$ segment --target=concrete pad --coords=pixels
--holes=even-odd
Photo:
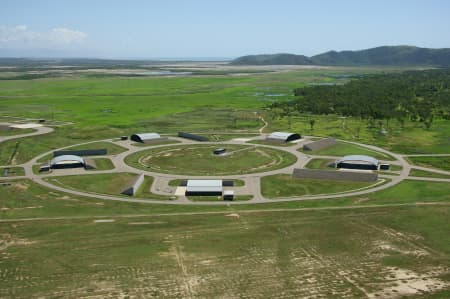
[[[253,139],[247,138],[234,138],[236,139],[232,139],[231,141],[238,142],[247,142]]]
[[[29,124],[16,124],[9,126],[12,128],[22,129],[26,129],[42,127],[44,126],[41,124],[31,123],[27,123]]]
[[[187,187],[184,187],[180,186],[176,188],[175,193],[174,195],[177,196],[185,196],[185,194]]]

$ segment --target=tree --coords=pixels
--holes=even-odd
[[[311,130],[314,130],[314,126],[316,121],[314,120],[316,119],[311,119],[309,122]]]

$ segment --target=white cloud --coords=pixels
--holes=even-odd
[[[4,26],[0,26],[0,43],[8,43],[8,42],[20,40],[24,35],[25,32],[26,34],[27,26],[25,25],[19,25],[12,27]]]
[[[54,42],[66,44],[77,43],[81,43],[87,38],[87,34],[83,32],[76,30],[72,30],[67,28],[59,27],[61,28],[56,28],[52,29],[49,35],[50,40],[54,41]]]
[[[29,30],[26,25],[18,25],[16,26],[0,26],[0,46],[11,46],[30,47],[51,46],[66,46],[83,43],[87,39],[87,34],[80,31],[62,27],[53,28],[49,31],[37,31]]]

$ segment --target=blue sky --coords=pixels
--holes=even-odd
[[[151,0],[143,1],[137,0],[119,1],[89,0],[30,1],[16,0],[0,0],[0,53],[13,53],[31,56],[53,55],[126,58],[191,57],[235,57],[247,54],[272,53],[282,52],[311,55],[330,50],[350,50],[363,49],[383,45],[411,45],[436,48],[450,47],[450,1],[440,0],[394,0],[360,1],[350,0],[332,1],[318,0],[314,1],[290,0],[264,1],[242,0],[210,1],[202,0]]]

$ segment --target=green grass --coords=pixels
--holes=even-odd
[[[24,163],[41,154],[55,150],[59,148],[98,139],[99,137],[104,138],[122,135],[119,130],[113,128],[99,127],[91,127],[75,129],[70,126],[62,126],[64,127],[55,128],[55,132],[47,134],[2,142],[0,148],[0,164],[5,165],[9,160],[16,147],[18,148],[12,162],[14,165]],[[51,158],[50,154],[49,156],[45,158]]]
[[[404,154],[420,154],[447,153],[450,146],[450,141],[448,138],[448,132],[450,132],[450,121],[442,119],[435,119],[431,129],[425,129],[424,123],[418,122],[406,121],[403,128],[396,120],[391,121],[387,135],[380,135],[380,127],[370,127],[367,121],[351,117],[347,117],[344,124],[342,117],[335,115],[298,115],[291,117],[291,126],[289,126],[287,118],[279,118],[278,115],[271,115],[267,113],[265,119],[269,121],[269,127],[266,128],[265,132],[278,131],[292,131],[299,132],[303,135],[311,135],[325,137],[331,137],[368,144],[372,144],[391,151]],[[314,130],[310,130],[309,120],[316,119]],[[384,129],[388,128],[384,122]]]
[[[8,169],[8,176],[21,176],[25,175],[25,172],[23,167],[0,167],[0,176],[4,176],[3,175],[6,169]]]
[[[330,164],[333,164],[335,161],[336,160],[326,159],[313,158],[315,159],[311,159],[305,166],[305,168],[312,169],[321,169],[332,170],[336,170],[335,166],[331,167]]]
[[[99,174],[81,175],[65,176],[50,178],[45,178],[48,182],[62,186],[79,190],[84,190],[89,192],[107,194],[116,195],[120,195],[121,193],[131,180],[135,179],[137,176],[136,174],[126,173],[115,173],[111,174]]]
[[[404,168],[402,166],[393,164],[390,164],[390,166],[389,170],[392,171],[400,171]]]
[[[92,171],[99,170],[110,170],[114,169],[114,166],[112,162],[109,158],[95,158],[93,159],[96,165],[96,169],[92,169]]]
[[[421,177],[425,177],[438,178],[450,179],[450,175],[435,173],[412,168],[409,174],[409,176]]]
[[[279,174],[277,175],[266,176],[261,178],[261,191],[264,196],[270,198],[285,197],[309,195],[344,192],[367,187],[374,184],[374,182],[367,183],[363,182],[337,181],[313,179],[306,179],[292,178],[292,175]]]
[[[384,204],[388,204],[393,202],[397,203],[420,202],[446,201],[446,202],[450,201],[450,184],[446,183],[420,181],[412,180],[407,180],[393,187],[371,194],[369,203]]]
[[[135,197],[142,198],[146,198],[163,200],[167,200],[171,199],[171,197],[157,194],[151,192],[151,187],[154,181],[154,178],[150,176],[144,176],[144,181],[138,190],[135,195]]]
[[[98,223],[103,218],[91,217],[85,219],[43,220],[36,222],[4,223],[0,228],[0,236],[10,244],[2,253],[2,278],[0,282],[0,296],[5,298],[58,297],[63,293],[64,297],[79,298],[90,296],[107,297],[127,296],[132,297],[146,296],[176,298],[194,296],[205,298],[233,297],[242,298],[272,298],[282,293],[287,297],[302,298],[310,296],[364,298],[361,288],[372,294],[394,285],[410,282],[399,277],[392,277],[391,266],[419,275],[437,277],[441,283],[448,284],[450,279],[441,268],[448,263],[450,252],[450,236],[447,232],[450,208],[445,206],[417,207],[375,208],[359,210],[325,211],[292,211],[239,213],[239,217],[225,217],[226,214],[147,217],[107,217],[114,222]],[[426,249],[429,255],[419,256],[410,253]],[[352,278],[351,284],[340,273]],[[394,251],[381,246],[390,246]],[[232,274],[238,279],[229,279]],[[434,281],[430,277],[427,283]]]
[[[9,130],[3,131],[5,130],[0,130],[0,136],[10,136],[26,134],[35,132],[36,130],[29,128],[31,129],[15,129]]]
[[[63,150],[76,150],[97,149],[104,149],[108,150],[106,155],[116,155],[121,153],[127,151],[127,149],[123,147],[113,143],[100,141],[101,142],[95,142],[84,145],[79,145],[70,147]],[[53,158],[53,154],[51,153],[37,160],[39,162],[45,162],[50,160]]]
[[[18,180],[7,182],[11,185],[0,185],[0,214],[2,219],[32,218],[37,217],[43,218],[48,217],[73,217],[99,215],[146,214],[150,215],[160,213],[181,213],[215,211],[232,212],[250,210],[310,208],[339,207],[358,205],[387,204],[398,204],[422,202],[450,202],[450,184],[441,182],[430,182],[406,180],[395,186],[385,190],[360,196],[352,197],[317,200],[308,200],[289,202],[282,202],[253,205],[225,206],[189,206],[155,205],[111,201],[72,195],[46,188],[29,180]],[[32,209],[28,207],[40,207]]]
[[[127,149],[123,147],[113,143],[109,142],[95,142],[84,145],[74,146],[73,146],[66,149],[64,150],[75,150],[96,149],[106,149],[107,151],[107,155],[116,155],[121,153],[127,151]]]
[[[378,159],[385,160],[394,160],[394,158],[386,154],[375,151],[356,145],[348,143],[342,142],[337,142],[337,144],[327,148],[321,150],[315,151],[307,151],[299,150],[307,154],[318,155],[334,156],[357,155],[366,155],[371,156]]]
[[[409,160],[414,164],[420,166],[434,168],[443,170],[448,171],[450,171],[450,156],[431,157],[427,156],[422,156],[424,157],[408,157],[408,161]]]
[[[216,156],[211,153],[218,145],[185,145],[152,149],[147,150],[134,153],[126,157],[125,162],[129,165],[141,169],[158,172],[188,175],[222,175],[252,173],[266,171],[283,168],[294,163],[297,160],[295,156],[286,152],[268,148],[258,147],[258,148],[246,145],[232,145],[228,144],[219,146],[227,149],[228,155],[222,156]],[[237,153],[229,154],[234,151]]]

